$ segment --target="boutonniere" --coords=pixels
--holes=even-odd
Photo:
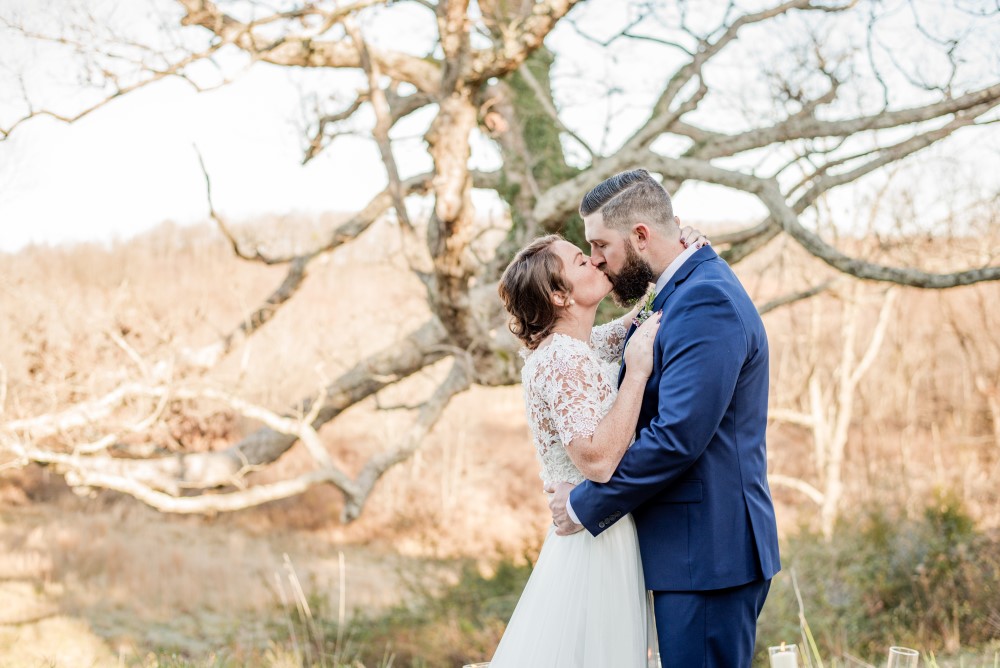
[[[633,320],[636,327],[638,327],[653,314],[653,305],[656,297],[656,293],[655,289],[650,289],[643,307],[636,315]]]

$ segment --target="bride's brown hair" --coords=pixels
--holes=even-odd
[[[498,284],[498,291],[506,309],[512,316],[509,326],[511,332],[516,336],[530,349],[535,349],[551,332],[557,321],[560,310],[552,299],[555,293],[570,294],[571,287],[564,277],[562,260],[551,248],[554,242],[564,240],[560,235],[554,234],[538,238],[519,251],[505,270]]]

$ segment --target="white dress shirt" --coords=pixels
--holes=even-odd
[[[670,263],[657,280],[655,286],[655,292],[658,294],[666,285],[676,273],[679,269],[698,249],[692,245],[687,248]],[[577,524],[580,524],[579,519],[572,507],[568,496],[567,498],[566,509],[568,516]]]

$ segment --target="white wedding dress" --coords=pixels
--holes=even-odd
[[[557,536],[550,527],[537,562],[490,664],[490,668],[646,668],[658,665],[652,610],[645,588],[634,521],[628,514],[595,538],[585,530],[569,536]],[[541,477],[545,482],[581,482],[584,478],[567,455],[566,445],[577,437],[590,437],[616,400],[619,364],[626,331],[620,320],[594,328],[590,344],[556,333],[547,345],[526,353],[522,377],[528,418],[541,466]]]

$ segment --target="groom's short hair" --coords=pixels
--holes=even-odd
[[[640,222],[657,225],[669,225],[675,223],[670,196],[660,183],[656,181],[646,169],[639,168],[614,175],[599,184],[584,196],[579,209],[581,216],[587,216],[600,211],[605,226],[622,231],[632,224]]]

